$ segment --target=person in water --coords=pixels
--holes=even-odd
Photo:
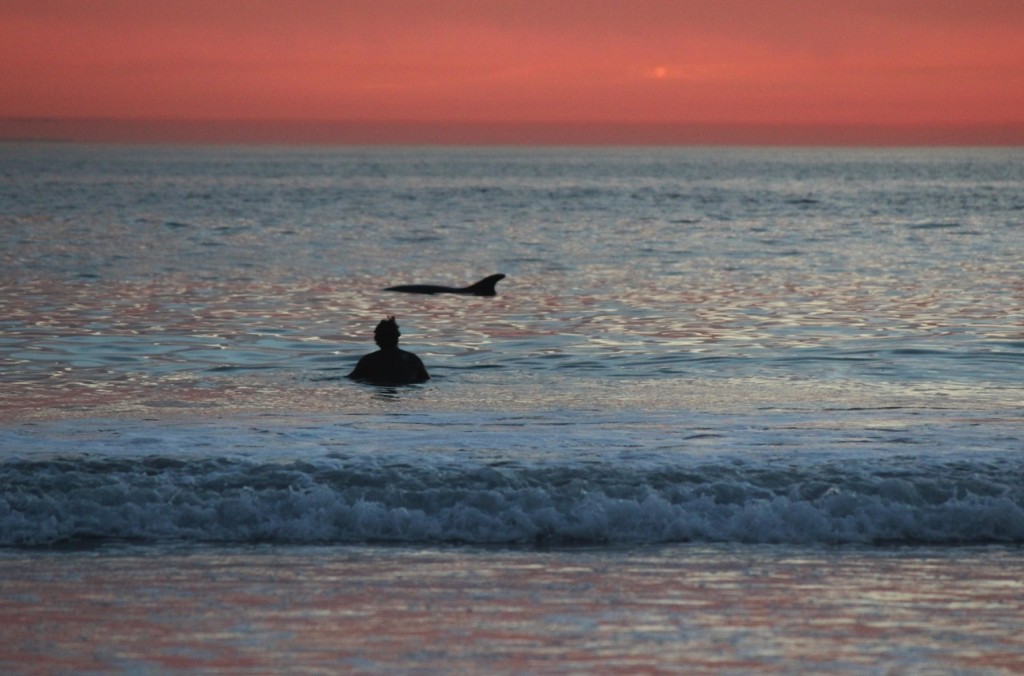
[[[421,359],[415,354],[398,348],[400,332],[394,316],[389,316],[377,325],[374,332],[374,339],[380,349],[361,358],[353,371],[349,374],[348,378],[379,384],[404,384],[426,382],[430,377]]]

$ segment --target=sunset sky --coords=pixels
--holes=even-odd
[[[203,140],[231,139],[244,126],[253,139],[336,140],[415,141],[517,140],[605,142],[634,138],[755,142],[928,142],[1024,144],[1024,1],[1016,0],[295,0],[0,0],[0,117],[0,135],[181,135]]]

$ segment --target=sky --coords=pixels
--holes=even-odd
[[[1018,0],[393,0],[0,0],[0,134],[176,135],[211,141],[247,130],[251,136],[362,136],[371,141],[438,141],[498,137],[602,143],[661,136],[711,140],[871,141],[1024,144],[1024,2]]]

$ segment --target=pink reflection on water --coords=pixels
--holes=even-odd
[[[860,671],[865,669],[1024,670],[1022,561],[1013,551],[998,549],[890,552],[876,551],[813,551],[782,548],[679,548],[645,551],[528,552],[386,549],[221,551],[184,554],[17,554],[0,558],[0,629],[5,647],[0,663],[4,669],[72,671],[144,668],[262,670],[324,669],[510,672],[557,670],[637,673],[680,668],[699,673],[737,671]]]
[[[629,376],[639,363],[650,372],[690,378],[694,359],[799,360],[810,348],[817,359],[898,367],[899,360],[885,357],[906,347],[950,354],[971,350],[970,360],[958,363],[957,374],[986,358],[985,373],[998,373],[1000,360],[1011,360],[1024,335],[1020,295],[951,294],[929,285],[927,275],[903,281],[894,277],[845,275],[839,285],[826,276],[769,271],[755,278],[716,270],[701,276],[665,277],[616,268],[575,276],[566,273],[510,276],[495,298],[410,295],[380,291],[393,280],[376,277],[305,279],[287,283],[240,280],[207,283],[181,275],[153,281],[59,283],[39,280],[7,285],[0,297],[0,313],[6,320],[0,354],[0,419],[69,415],[92,409],[106,414],[200,405],[241,407],[248,396],[257,411],[279,392],[278,409],[305,400],[303,375],[321,369],[343,369],[362,353],[372,350],[372,326],[387,313],[399,316],[404,346],[428,358],[428,364],[446,361],[463,371],[480,366],[504,366],[536,373],[568,367],[602,368],[620,356],[625,360],[606,375]],[[785,368],[801,373],[791,360]]]

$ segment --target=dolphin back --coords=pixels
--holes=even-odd
[[[442,293],[450,293],[481,296],[492,296],[496,295],[495,284],[506,276],[505,274],[493,274],[470,286],[458,288],[445,286],[420,284],[391,286],[384,289],[386,291],[393,291],[409,293],[429,294]]]

